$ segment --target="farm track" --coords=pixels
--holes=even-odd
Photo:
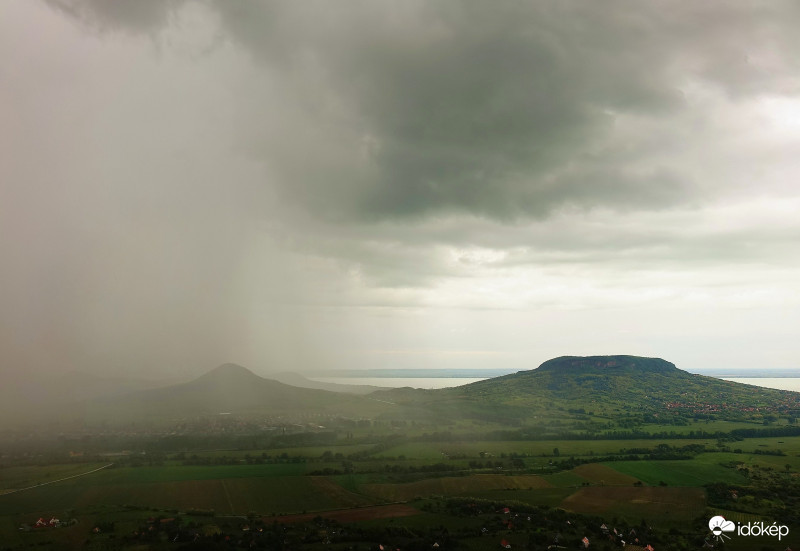
[[[231,498],[230,494],[226,485],[225,484],[225,480],[221,478],[220,482],[229,506],[231,514],[235,514],[235,511]]]
[[[0,496],[9,495],[36,488],[40,488],[40,487],[84,476],[94,473],[112,466],[114,464],[111,463],[98,468],[87,472],[74,475],[55,480],[34,485],[23,488],[15,489],[8,491],[0,492]]]

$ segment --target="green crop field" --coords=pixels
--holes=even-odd
[[[693,486],[697,487],[714,482],[723,482],[733,484],[748,484],[747,478],[736,470],[719,464],[717,454],[703,454],[697,458],[689,460],[646,461],[622,461],[605,463],[608,467],[638,479],[649,485],[658,485],[663,482],[670,486]]]

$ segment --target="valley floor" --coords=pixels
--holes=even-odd
[[[370,549],[389,542],[396,548],[414,549],[426,542],[456,549],[496,548],[503,539],[522,549],[561,539],[571,547],[586,536],[602,549],[623,538],[604,533],[600,526],[636,531],[656,549],[697,549],[709,537],[708,518],[718,513],[737,522],[789,523],[790,537],[779,543],[768,538],[733,538],[725,549],[752,549],[755,542],[769,550],[800,544],[795,514],[800,466],[800,436],[751,438],[736,442],[690,439],[651,440],[475,441],[422,442],[390,440],[395,444],[370,446],[341,442],[328,446],[120,456],[111,466],[84,461],[45,465],[5,465],[0,470],[0,549],[196,549],[204,541],[229,549],[249,548]],[[58,525],[36,526],[38,520],[59,519]],[[275,542],[278,532],[287,543]]]

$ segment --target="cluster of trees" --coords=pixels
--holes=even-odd
[[[720,431],[709,432],[702,430],[692,430],[688,432],[665,431],[651,432],[640,430],[608,430],[600,432],[569,429],[557,429],[552,426],[525,427],[513,430],[499,430],[482,433],[463,434],[446,431],[423,434],[411,440],[427,442],[472,441],[529,441],[552,440],[637,440],[646,439],[650,440],[689,439],[713,439],[729,441],[737,441],[746,438],[782,436],[800,436],[800,425],[765,428],[761,427],[742,429],[734,429],[728,432]],[[403,435],[397,435],[400,439]]]
[[[395,464],[371,465],[359,467],[359,472],[364,473],[383,473],[404,474],[427,473],[450,473],[458,471],[462,469],[459,465],[440,463],[426,465],[401,465]],[[328,467],[310,472],[309,475],[333,475],[346,474],[354,471],[354,467],[352,463],[343,461],[341,469]]]
[[[786,454],[785,452],[779,449],[762,449],[756,448],[752,453],[756,455],[762,455],[781,456],[785,456]]]
[[[238,465],[243,463],[250,464],[285,464],[290,463],[295,464],[307,462],[308,458],[301,456],[290,456],[285,453],[274,456],[263,453],[254,457],[246,453],[244,457],[234,456],[200,456],[193,454],[187,457],[185,453],[180,453],[175,457],[182,461],[182,465],[204,465],[208,466],[219,465]]]
[[[741,439],[746,438],[769,437],[792,436],[800,436],[800,426],[792,425],[790,426],[764,428],[747,428],[735,429],[729,432],[731,435]]]
[[[501,468],[506,465],[501,461],[487,461],[483,462],[474,460],[468,462],[469,468],[476,469]],[[523,460],[519,458],[512,460],[512,464],[517,468],[524,468],[525,464]]]
[[[709,451],[704,444],[690,444],[678,447],[662,443],[653,448],[621,448],[619,454],[635,454],[644,455],[658,459],[673,459],[669,456],[679,455],[684,456],[688,455],[692,456]]]

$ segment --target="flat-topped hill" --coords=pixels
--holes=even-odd
[[[624,355],[610,355],[608,356],[590,356],[586,357],[572,356],[565,356],[554,358],[543,363],[537,368],[536,373],[553,372],[558,372],[566,374],[585,374],[589,373],[611,375],[616,375],[646,373],[673,374],[680,373],[687,373],[680,370],[672,363],[659,358],[653,358]]]
[[[516,373],[467,385],[460,388],[469,396],[480,396],[493,395],[499,398],[503,395],[514,396],[518,400],[528,398],[557,398],[569,400],[630,400],[635,402],[645,398],[678,399],[682,393],[702,379],[709,379],[680,370],[673,364],[662,359],[623,355],[578,357],[566,356],[548,360],[535,369]],[[732,389],[729,382],[711,379],[723,385],[714,387],[719,391]]]

